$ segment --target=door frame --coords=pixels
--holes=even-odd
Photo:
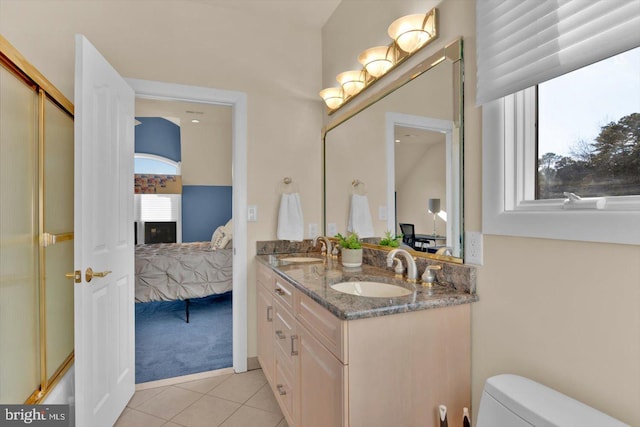
[[[134,89],[136,98],[179,101],[231,106],[232,110],[232,189],[233,247],[233,297],[232,301],[233,355],[233,368],[236,373],[247,371],[247,229],[247,97],[244,92],[224,90],[129,78],[125,78],[128,84]]]
[[[458,184],[458,170],[452,162],[453,154],[452,134],[454,125],[452,121],[393,112],[387,112],[385,119],[385,134],[387,181],[387,200],[388,206],[396,206],[394,210],[389,209],[387,225],[388,230],[396,230],[396,216],[397,212],[395,185],[395,126],[401,126],[437,132],[445,134],[446,148],[446,204],[445,209],[448,215],[452,215],[455,209],[454,203],[453,190]],[[452,237],[454,232],[452,221],[446,221],[446,246],[453,248],[458,245]]]

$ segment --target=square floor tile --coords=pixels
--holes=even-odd
[[[211,396],[203,395],[200,399],[175,416],[171,421],[189,427],[205,427],[218,426],[240,408],[240,404]]]
[[[177,387],[171,386],[136,408],[138,410],[167,420],[171,419],[190,405],[202,397],[203,395],[195,392]]]
[[[269,384],[267,383],[244,404],[246,405],[255,408],[264,410],[278,414],[282,416],[282,413],[271,388]]]
[[[165,420],[130,408],[126,408],[115,423],[114,427],[138,427],[142,426],[147,427],[159,427],[163,425],[167,421]]]
[[[217,386],[232,376],[234,374],[229,374],[225,375],[217,376],[194,381],[177,384],[175,386],[204,394],[210,391]]]
[[[268,382],[261,370],[254,370],[239,374],[235,374],[210,391],[207,394],[240,403],[244,403],[250,398]]]
[[[237,411],[223,423],[222,423],[220,427],[276,427],[281,420],[283,416],[274,413],[246,406],[243,406]]]
[[[127,406],[131,408],[135,408],[139,406],[145,402],[151,399],[157,395],[161,392],[167,388],[165,387],[159,387],[155,388],[152,388],[144,390],[136,391],[133,396],[128,403]]]

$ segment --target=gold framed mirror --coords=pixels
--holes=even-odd
[[[404,240],[417,256],[434,257],[462,263],[464,250],[463,189],[463,84],[464,72],[462,39],[458,39],[426,57],[402,64],[387,84],[368,94],[362,93],[360,102],[332,116],[323,129],[323,212],[324,234],[331,237],[338,233],[347,233],[351,202],[355,194],[366,194],[371,216],[372,232],[361,236],[365,242],[376,245],[387,230],[396,236],[402,233],[399,224],[413,224],[414,236],[405,235]],[[434,214],[427,209],[437,207],[439,200],[440,210]],[[354,181],[361,183],[358,189],[353,186]]]

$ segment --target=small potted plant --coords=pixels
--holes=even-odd
[[[341,250],[342,258],[342,265],[346,267],[358,267],[362,265],[362,259],[363,255],[362,246],[358,236],[356,233],[351,233],[346,237],[345,237],[339,233],[334,236],[338,239]]]
[[[395,248],[399,247],[400,246],[400,242],[402,238],[402,234],[398,236],[392,237],[391,233],[390,231],[386,231],[384,237],[380,240],[379,245],[384,246]]]

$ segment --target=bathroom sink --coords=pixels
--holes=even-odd
[[[280,258],[280,261],[290,262],[295,263],[299,263],[318,262],[322,262],[322,258],[310,257],[283,257],[285,258]]]
[[[386,283],[365,281],[360,282],[343,282],[331,285],[331,288],[340,292],[359,296],[388,298],[393,297],[399,297],[408,295],[413,292],[403,287]]]

